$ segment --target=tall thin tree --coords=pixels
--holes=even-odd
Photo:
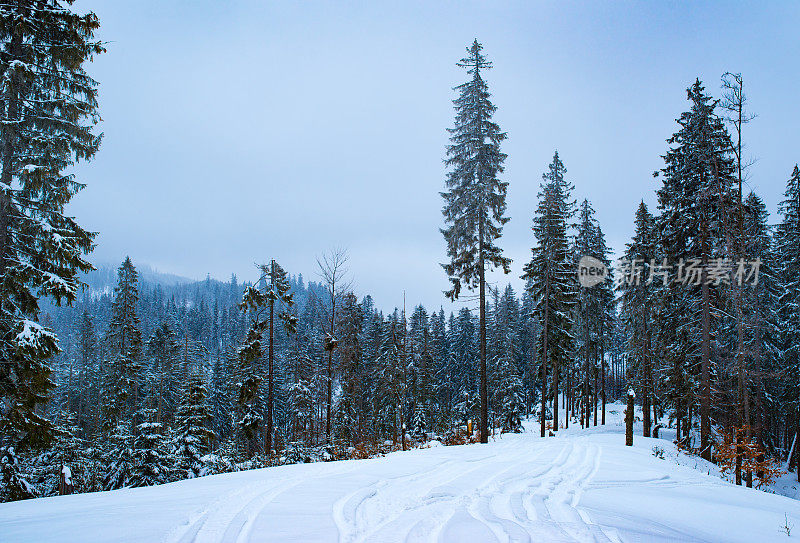
[[[447,191],[441,193],[446,202],[443,211],[446,227],[441,230],[446,240],[449,263],[442,264],[453,286],[445,293],[452,301],[459,297],[462,284],[471,290],[477,288],[479,292],[480,396],[481,403],[480,438],[483,443],[488,442],[488,392],[486,358],[486,270],[498,268],[509,274],[511,259],[504,257],[496,241],[501,237],[503,225],[510,220],[505,216],[507,183],[499,180],[506,155],[500,151],[500,144],[507,136],[492,119],[496,108],[491,102],[488,87],[481,74],[492,66],[482,54],[482,45],[476,39],[467,50],[468,55],[456,65],[467,69],[471,79],[454,89],[460,94],[454,101],[456,113],[454,128],[449,129],[451,143],[447,148],[446,164],[450,170],[446,178]]]

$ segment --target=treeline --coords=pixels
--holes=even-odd
[[[63,351],[53,360],[55,391],[42,414],[56,423],[54,443],[42,453],[20,458],[17,474],[30,483],[28,497],[58,494],[61,465],[69,465],[74,491],[90,491],[156,484],[213,473],[307,460],[360,457],[435,439],[464,443],[466,422],[478,419],[480,404],[477,391],[478,329],[475,315],[466,307],[453,314],[416,307],[385,314],[376,308],[370,295],[360,300],[343,284],[333,283],[334,273],[322,273],[330,282],[305,283],[302,276],[290,277],[275,262],[265,266],[267,273],[254,284],[210,280],[175,286],[141,283],[131,259],[119,267],[114,289],[88,290],[69,308],[48,307],[43,320],[58,333]],[[491,425],[498,432],[519,432],[522,418],[532,412],[536,399],[536,357],[533,350],[539,331],[531,295],[517,296],[511,286],[490,292],[488,345]],[[273,313],[272,372],[270,366],[268,316],[246,301],[260,293],[265,307],[272,291],[282,293]],[[262,329],[256,356],[246,355],[253,345],[253,329]],[[331,259],[341,278],[345,258],[339,252]]]

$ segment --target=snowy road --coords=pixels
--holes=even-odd
[[[299,541],[454,542],[477,541],[549,542],[786,541],[785,514],[800,534],[800,506],[797,501],[731,485],[691,467],[678,465],[671,443],[638,438],[635,448],[624,447],[619,425],[586,431],[572,430],[556,438],[541,439],[534,433],[506,436],[491,444],[416,450],[372,460],[299,465],[216,476],[156,487],[0,504],[0,542],[93,542],[108,541],[182,543],[230,543]],[[665,460],[652,456],[654,444],[666,449]]]

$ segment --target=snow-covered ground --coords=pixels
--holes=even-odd
[[[0,542],[51,543],[124,541],[141,543],[333,541],[556,542],[758,542],[787,540],[786,523],[792,528],[790,539],[800,539],[800,501],[728,484],[694,458],[679,454],[669,441],[636,437],[634,447],[625,447],[620,420],[621,406],[611,406],[610,425],[584,430],[573,427],[556,437],[539,438],[537,424],[530,424],[531,433],[507,435],[489,444],[431,448],[394,453],[380,459],[296,465],[213,476],[154,487],[0,504]],[[663,459],[653,455],[654,446],[663,449]]]

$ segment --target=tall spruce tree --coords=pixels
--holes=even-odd
[[[506,273],[510,272],[510,259],[502,256],[502,252],[496,241],[501,237],[502,227],[509,219],[505,216],[507,183],[499,180],[506,155],[500,151],[500,144],[507,136],[492,119],[496,108],[491,102],[488,87],[480,72],[492,67],[482,53],[483,46],[477,40],[467,49],[468,55],[457,64],[465,68],[472,77],[469,81],[455,88],[460,95],[454,101],[456,115],[454,128],[449,130],[451,143],[447,148],[446,165],[450,168],[446,182],[448,191],[441,193],[446,202],[443,211],[446,227],[442,231],[447,243],[447,253],[450,261],[443,266],[452,284],[446,295],[453,300],[459,297],[462,283],[470,290],[479,288],[480,397],[481,401],[480,438],[482,443],[488,442],[488,397],[486,359],[486,269],[500,268]]]
[[[597,396],[597,391],[592,387],[591,378],[595,370],[592,365],[594,361],[594,354],[598,347],[595,327],[598,316],[596,295],[597,291],[592,287],[581,287],[578,293],[576,313],[577,317],[577,349],[576,353],[583,362],[583,377],[582,381],[583,397],[583,409],[581,415],[581,424],[589,427],[590,421],[591,405],[596,404],[589,399]],[[595,212],[588,200],[584,199],[580,207],[574,249],[574,254],[577,262],[584,256],[591,256],[596,258],[595,254],[597,231],[598,226],[595,217]]]
[[[264,441],[265,454],[269,454],[273,446],[274,405],[275,401],[274,396],[275,378],[274,371],[275,345],[275,320],[279,319],[287,332],[294,332],[296,328],[297,318],[290,310],[294,303],[287,274],[273,258],[269,264],[260,265],[261,276],[259,283],[261,289],[251,286],[245,290],[241,307],[250,311],[252,322],[246,338],[240,350],[240,357],[245,365],[250,366],[263,355],[263,334],[268,333],[268,388],[266,422]],[[252,377],[243,384],[243,393],[251,394],[257,391],[256,381]],[[254,395],[249,401],[255,399]]]
[[[677,120],[680,128],[667,142],[672,146],[664,157],[663,183],[658,192],[660,214],[657,225],[668,261],[687,266],[678,272],[685,281],[672,283],[668,292],[672,321],[665,324],[668,328],[676,331],[678,336],[671,344],[669,349],[676,358],[685,360],[693,370],[699,365],[700,386],[696,393],[700,406],[700,452],[704,459],[711,460],[711,378],[718,311],[723,304],[724,290],[713,284],[709,274],[712,261],[723,258],[729,254],[732,229],[731,218],[734,214],[733,184],[735,168],[731,153],[732,143],[723,121],[715,112],[716,102],[707,95],[701,81],[697,80],[686,92],[692,107]],[[690,266],[699,270],[698,281],[690,273]],[[700,345],[699,354],[694,345]]]
[[[611,249],[607,246],[602,229],[598,223],[594,249],[594,256],[603,263],[608,271],[604,281],[594,287],[594,297],[597,317],[594,323],[596,332],[599,349],[598,357],[600,368],[600,382],[598,394],[602,401],[602,424],[606,424],[606,385],[607,381],[606,368],[606,352],[609,345],[608,338],[612,336],[612,331],[615,325],[617,301],[614,292],[614,272],[610,259]]]
[[[786,186],[784,199],[779,206],[781,220],[776,233],[776,252],[779,265],[779,274],[781,290],[779,302],[779,315],[781,332],[779,342],[781,366],[787,374],[783,399],[791,406],[790,417],[800,422],[800,356],[800,169],[796,164]],[[797,477],[800,482],[800,467],[797,471]]]
[[[366,402],[365,387],[365,368],[361,338],[364,322],[364,312],[355,295],[350,292],[345,295],[342,303],[338,326],[340,340],[339,347],[340,362],[339,367],[339,380],[342,388],[341,393],[336,409],[336,422],[335,435],[353,445],[360,441],[363,431],[362,418]]]
[[[779,383],[787,368],[781,366],[780,339],[780,298],[782,291],[780,280],[780,265],[776,258],[775,242],[766,207],[762,199],[753,192],[744,199],[744,245],[741,251],[746,262],[760,262],[758,281],[741,282],[742,327],[743,381],[744,394],[737,390],[744,404],[743,409],[747,415],[743,420],[745,427],[744,441],[750,442],[754,436],[758,446],[766,448],[767,443],[774,443],[778,441],[770,430],[775,426],[768,414],[782,407],[774,405],[781,397]],[[747,471],[745,475],[748,486],[752,486],[752,471]],[[740,445],[740,457],[743,452]]]
[[[542,329],[537,347],[541,376],[541,397],[540,430],[543,438],[546,430],[547,371],[548,365],[552,368],[552,386],[550,392],[553,402],[553,430],[558,429],[558,389],[560,368],[571,360],[574,351],[573,314],[577,300],[577,281],[568,239],[569,222],[574,213],[574,203],[571,199],[572,185],[565,180],[566,169],[556,152],[547,172],[543,176],[538,207],[533,222],[533,231],[538,243],[532,249],[532,259],[524,268],[523,276],[535,300],[536,310]]]
[[[635,231],[633,239],[627,246],[624,257],[630,268],[618,288],[621,294],[621,316],[627,334],[626,353],[631,363],[629,367],[633,370],[632,381],[638,397],[642,400],[643,423],[643,437],[651,437],[651,418],[650,409],[654,383],[653,373],[654,365],[653,339],[654,335],[654,310],[658,290],[666,285],[661,275],[661,283],[656,283],[654,279],[657,265],[657,240],[654,217],[650,213],[645,203],[641,201],[635,216]]]
[[[95,14],[77,15],[59,0],[24,0],[0,5],[0,71],[2,82],[0,105],[0,401],[5,407],[0,414],[0,446],[16,450],[2,470],[16,497],[31,497],[18,475],[12,473],[17,455],[46,446],[52,437],[52,425],[36,407],[44,402],[54,385],[50,379],[51,370],[45,361],[59,351],[55,334],[39,323],[39,297],[52,297],[57,304],[73,302],[80,284],[78,273],[93,269],[84,256],[92,250],[94,234],[81,228],[73,217],[64,214],[65,205],[84,186],[66,171],[78,160],[90,160],[99,148],[100,138],[91,131],[98,120],[96,95],[98,84],[85,73],[84,65],[104,50],[93,34],[100,25]]]
[[[139,298],[138,273],[132,263],[130,256],[126,258],[118,270],[118,278],[110,323],[106,341],[110,357],[107,363],[104,388],[104,423],[106,430],[112,430],[128,414],[132,413],[137,408],[140,379],[142,347],[141,323],[137,313]]]

